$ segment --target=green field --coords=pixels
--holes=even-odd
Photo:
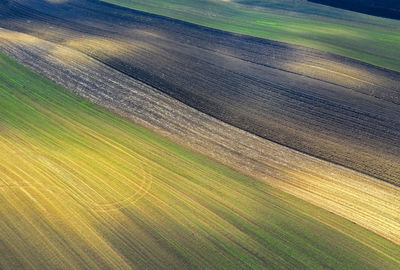
[[[124,269],[134,268],[143,269],[266,269],[320,269],[324,268],[345,269],[398,269],[400,257],[398,246],[346,220],[217,164],[182,148],[147,130],[94,105],[31,71],[4,55],[0,56],[0,269],[56,269],[95,269],[99,268]]]
[[[261,1],[242,1],[250,4],[239,4],[234,1],[212,0],[106,0],[106,2],[182,20],[197,24],[232,32],[244,34],[306,46],[349,57],[393,70],[400,71],[400,22],[393,20],[375,17],[323,6],[303,1],[283,0],[264,1],[261,7],[253,4]]]

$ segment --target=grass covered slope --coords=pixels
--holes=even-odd
[[[345,56],[394,70],[400,71],[400,22],[356,13],[324,6],[305,1],[285,0],[252,1],[232,0],[228,1],[220,0],[104,0],[108,2],[130,8],[166,16],[210,27],[233,32],[301,45]]]
[[[223,167],[181,148],[150,132],[96,106],[39,76],[7,57],[0,55],[0,182],[0,269],[44,268],[117,268],[121,269],[136,268],[172,269],[199,268],[254,269],[344,268],[398,269],[400,256],[398,246],[352,223]]]

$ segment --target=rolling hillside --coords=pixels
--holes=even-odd
[[[0,269],[111,268],[202,269],[206,268],[233,269],[290,269],[327,267],[338,269],[351,268],[398,269],[400,255],[396,245],[354,224],[252,179],[243,176],[190,152],[79,97],[27,69],[4,55],[0,55],[0,165],[0,250]]]
[[[341,165],[395,184],[400,178],[400,73],[388,70],[336,55],[299,46],[246,36],[237,35],[145,13],[121,8],[96,1],[70,1],[58,4],[35,0],[31,1],[13,1],[5,8],[0,11],[0,27],[21,32],[80,51],[114,69],[148,85],[212,117],[261,137],[302,152]]]
[[[248,1],[241,0],[0,0],[0,269],[351,269],[400,269],[400,64],[400,22],[297,0]]]
[[[99,105],[115,112],[158,133],[167,138],[203,155],[211,158],[236,170],[302,199],[358,224],[400,245],[400,188],[374,178],[310,156],[259,137],[227,124],[194,109],[149,86],[126,75],[76,50],[21,33],[0,29],[0,48],[14,58],[54,81]]]

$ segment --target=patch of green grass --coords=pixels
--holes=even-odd
[[[393,70],[400,71],[400,22],[332,8],[306,2],[296,2],[285,0],[264,1],[262,7],[250,4],[246,5],[236,3],[232,1],[200,0],[202,1],[185,0],[105,0],[107,2],[131,8],[182,20],[197,24],[232,32],[245,34],[285,42],[306,46],[349,57]],[[260,22],[273,22],[273,28],[270,23],[265,24]]]
[[[274,22],[260,21],[256,21],[255,23],[259,25],[272,25],[273,26],[277,24]]]
[[[93,269],[101,268],[116,269],[267,269],[320,269],[324,268],[345,269],[398,269],[400,254],[397,246],[357,225],[213,162],[172,143],[153,133],[97,106],[27,69],[4,55],[0,56],[0,269],[36,268]]]

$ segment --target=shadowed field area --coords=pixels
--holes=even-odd
[[[400,19],[400,2],[396,0],[310,0],[308,1],[339,8],[346,9],[358,12],[384,17],[396,19]]]
[[[365,268],[376,269],[398,269],[400,255],[396,245],[346,220],[259,182],[243,176],[190,152],[83,99],[27,69],[4,55],[0,55],[0,195],[0,268],[4,269],[107,268],[202,269],[206,268],[233,269]]]
[[[41,1],[21,1],[11,1],[2,8],[0,15],[0,26],[25,33],[80,51],[112,68],[146,84],[198,110],[234,126],[259,136],[297,150],[356,170],[398,185],[400,176],[400,74],[343,57],[311,49],[245,36],[236,35],[165,18],[117,7],[94,1],[68,1],[58,4]],[[12,35],[4,38],[12,40]]]
[[[304,0],[174,0],[103,0],[106,2],[182,20],[197,24],[232,32],[301,45],[341,55],[391,69],[400,71],[400,22],[393,20],[375,17],[312,3]],[[381,3],[387,0],[351,0],[355,2],[363,2],[358,8],[367,2],[375,1]],[[389,6],[394,9],[398,2],[397,0],[389,0],[397,3]],[[351,1],[329,1],[338,4]]]

